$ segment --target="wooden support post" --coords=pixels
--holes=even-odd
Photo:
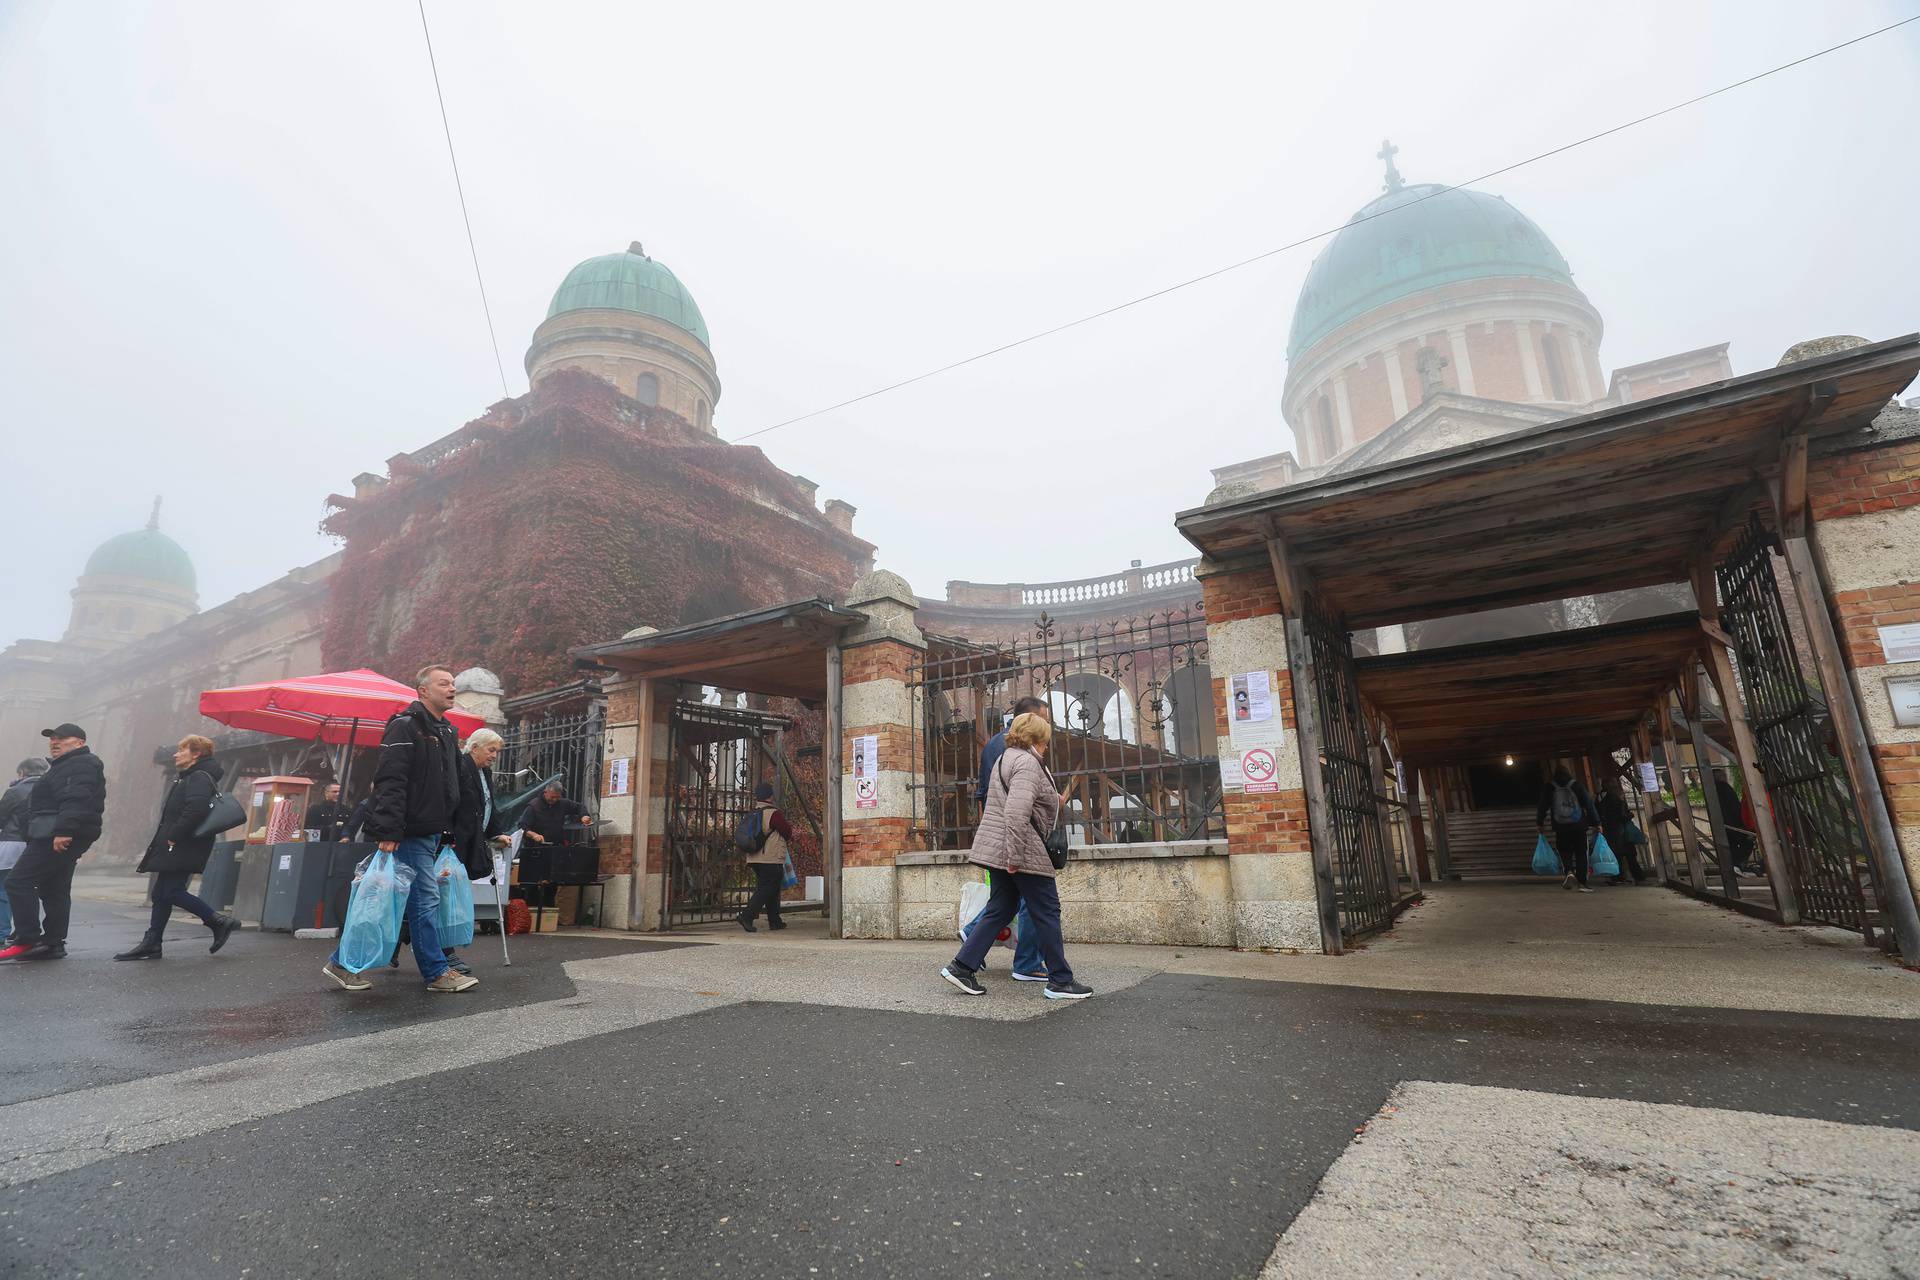
[[[1727,649],[1710,641],[1705,647],[1708,672],[1729,722],[1755,820],[1758,835],[1782,924],[1798,924],[1802,919],[1797,892],[1773,818],[1763,774],[1759,767],[1757,748],[1734,677]]]
[[[630,825],[632,843],[627,928],[635,932],[645,928],[644,916],[646,867],[652,836],[659,834],[665,846],[665,830],[655,833],[652,822],[654,726],[656,682],[649,677],[638,680],[638,705],[636,742],[632,788],[634,792],[633,811],[635,819]],[[657,927],[664,928],[666,923],[663,917]]]
[[[1854,686],[1850,678],[1809,542],[1804,536],[1783,538],[1789,578],[1803,614],[1821,685],[1830,711],[1843,765],[1861,814],[1866,846],[1882,911],[1907,965],[1920,965],[1920,913],[1892,825],[1889,806],[1872,756]]]
[[[1673,879],[1672,871],[1673,861],[1668,832],[1664,823],[1656,823],[1652,817],[1653,805],[1642,788],[1636,787],[1643,821],[1643,829],[1649,840],[1651,855],[1655,861],[1655,872],[1657,880],[1664,885]],[[1635,732],[1635,754],[1637,759],[1652,765],[1653,759],[1651,737],[1643,723]]]
[[[1428,850],[1421,800],[1421,770],[1416,767],[1408,767],[1407,773],[1406,809],[1418,876],[1421,881],[1433,880],[1434,876]]]
[[[1733,859],[1729,817],[1724,812],[1717,789],[1713,784],[1707,736],[1702,725],[1696,698],[1695,710],[1689,717],[1690,738],[1695,758],[1701,769],[1703,791],[1715,848],[1717,862],[1723,881],[1723,896],[1736,901],[1741,897]],[[1690,673],[1690,678],[1698,681],[1697,673]]]
[[[823,744],[823,775],[826,783],[824,857],[829,938],[843,938],[843,857],[842,772],[843,766],[842,651],[836,643],[826,651],[826,723]]]
[[[1676,812],[1682,843],[1687,858],[1689,882],[1696,891],[1705,892],[1705,874],[1685,772],[1681,765],[1672,725],[1671,709],[1664,699],[1658,709],[1661,740],[1668,763],[1670,780],[1674,790]]]
[[[1431,788],[1434,799],[1434,825],[1436,872],[1440,878],[1455,880],[1460,879],[1451,869],[1450,849],[1446,819],[1451,800],[1446,766],[1437,766],[1430,771]]]
[[[1303,782],[1309,817],[1309,832],[1323,952],[1330,955],[1344,954],[1338,911],[1337,888],[1332,862],[1335,837],[1321,760],[1321,740],[1311,650],[1302,619],[1289,616],[1286,627]]]

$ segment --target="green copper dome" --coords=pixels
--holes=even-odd
[[[557,290],[548,313],[549,319],[566,312],[593,309],[620,310],[651,316],[682,329],[710,347],[705,321],[691,294],[668,268],[645,255],[637,241],[625,252],[591,258],[572,268]]]
[[[1468,280],[1522,276],[1574,287],[1566,260],[1531,220],[1497,196],[1432,184],[1400,185],[1398,173],[1389,168],[1387,192],[1361,209],[1315,258],[1302,288],[1289,335],[1288,354],[1290,361],[1337,328],[1378,307],[1429,289]]]
[[[100,545],[87,560],[83,576],[110,576],[137,579],[178,588],[191,594],[196,590],[197,576],[187,551],[158,529],[158,502],[153,516],[146,528],[117,535]]]

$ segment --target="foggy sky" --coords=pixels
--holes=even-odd
[[[730,438],[1341,223],[1380,190],[1379,140],[1392,137],[1407,181],[1456,182],[1907,15],[1891,3],[1325,6],[493,4],[430,0],[436,47],[511,394],[527,389],[521,358],[558,282],[575,261],[640,242],[689,286],[707,318],[723,386],[715,426]],[[195,558],[205,608],[332,550],[316,529],[327,493],[466,422],[499,396],[414,4],[10,2],[0,8],[0,362],[5,386],[0,637],[59,637],[73,580],[95,544],[144,522],[154,493],[166,495],[163,525]],[[776,463],[859,507],[856,528],[922,595],[941,596],[946,580],[1067,579],[1189,555],[1171,515],[1204,499],[1210,467],[1292,446],[1280,412],[1286,329],[1315,244],[1145,306],[756,441]],[[1878,339],[1918,329],[1914,123],[1920,116],[1920,24],[1489,183],[1543,227],[1605,319],[1605,368],[1728,340],[1737,372],[1770,366],[1794,340],[1841,331]]]

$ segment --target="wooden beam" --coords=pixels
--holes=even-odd
[[[1799,924],[1802,918],[1797,891],[1773,818],[1764,776],[1760,768],[1757,748],[1731,667],[1728,649],[1718,644],[1706,645],[1707,668],[1731,729],[1754,815],[1757,832],[1782,923]]]
[[[1648,799],[1643,789],[1636,787],[1644,823],[1644,831],[1651,845],[1657,881],[1663,885],[1674,881],[1671,843],[1665,824],[1654,822],[1652,816],[1654,802]],[[1644,721],[1634,731],[1636,759],[1649,764],[1653,763],[1652,740]],[[1673,763],[1670,758],[1669,767],[1671,771]]]
[[[1302,618],[1290,617],[1286,622],[1290,672],[1292,679],[1298,743],[1309,818],[1309,832],[1323,951],[1330,955],[1344,954],[1332,860],[1336,837],[1321,762],[1321,735],[1311,651]]]
[[[1434,879],[1428,848],[1421,799],[1421,770],[1408,765],[1407,770],[1407,792],[1406,797],[1407,815],[1418,876],[1422,882]]]
[[[1310,581],[1302,569],[1297,565],[1286,544],[1276,533],[1270,533],[1266,540],[1266,548],[1280,599],[1283,616],[1290,618],[1303,616],[1306,594]]]
[[[1711,759],[1708,748],[1708,740],[1697,713],[1688,717],[1690,738],[1696,762],[1701,768],[1703,792],[1715,849],[1717,865],[1722,876],[1722,895],[1731,900],[1739,900],[1741,896],[1733,859],[1729,827],[1733,824],[1723,810],[1717,787],[1713,785]]]
[[[1689,882],[1696,891],[1705,892],[1705,874],[1691,802],[1688,796],[1688,785],[1675,740],[1669,703],[1664,697],[1658,709],[1660,733],[1669,769],[1669,779],[1674,791],[1676,814],[1687,861]]]
[[[1846,774],[1861,815],[1868,858],[1874,877],[1880,907],[1908,966],[1920,966],[1920,914],[1892,824],[1889,807],[1865,731],[1863,717],[1809,541],[1801,535],[1783,538],[1788,575],[1804,617],[1821,685],[1827,701]]]
[[[628,930],[639,931],[646,927],[643,916],[648,850],[653,833],[651,803],[652,798],[655,695],[655,685],[651,679],[641,678],[638,682],[638,714],[633,805],[635,820],[631,825],[633,847],[629,881]],[[663,917],[655,927],[665,928]]]
[[[1434,799],[1434,827],[1436,866],[1437,875],[1442,878],[1456,880],[1460,878],[1452,871],[1446,818],[1449,804],[1447,766],[1436,766],[1429,771]]]

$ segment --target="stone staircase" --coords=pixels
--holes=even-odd
[[[1531,875],[1531,862],[1537,830],[1533,808],[1519,809],[1488,809],[1467,813],[1449,813],[1446,820],[1452,873],[1462,878]]]

